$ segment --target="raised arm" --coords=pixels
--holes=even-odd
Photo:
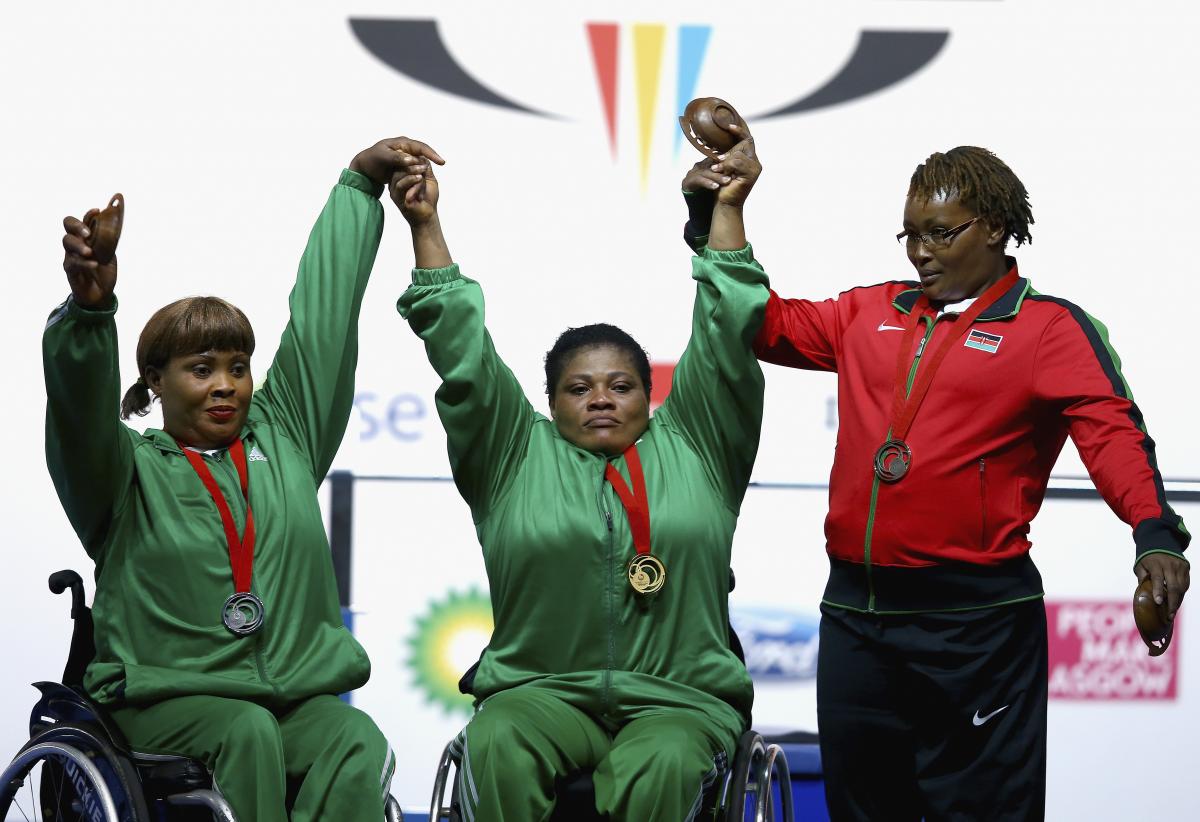
[[[43,360],[47,392],[46,443],[47,462],[58,496],[72,525],[88,553],[97,560],[115,512],[126,501],[132,481],[132,447],[126,427],[119,422],[120,388],[115,320],[116,300],[113,294],[117,275],[116,258],[103,266],[95,261],[87,244],[88,229],[81,220],[68,216],[64,221],[64,267],[73,294],[51,314],[43,335]]]
[[[325,475],[340,444],[351,411],[358,349],[358,321],[361,301],[376,255],[383,226],[383,211],[377,199],[394,170],[418,158],[441,163],[440,155],[424,144],[402,137],[384,140],[358,154],[339,178],[310,234],[290,297],[290,318],[256,405],[274,422],[283,426],[311,460],[314,477],[319,481]]]
[[[688,219],[684,226],[683,237],[685,242],[694,253],[699,254],[708,241],[714,207],[716,203],[716,192],[721,185],[730,181],[729,177],[713,170],[715,162],[706,156],[695,164],[684,177],[681,187],[688,213]]]
[[[759,360],[793,367],[837,371],[835,340],[839,337],[839,308],[834,300],[822,302],[783,299],[772,291],[755,347]],[[718,192],[732,180],[727,165],[728,157],[716,162],[707,157],[697,162],[685,175],[681,187],[689,214],[683,233],[685,243],[699,256],[708,244],[718,206]],[[740,210],[723,209],[726,226],[738,231],[740,226]],[[737,235],[726,240],[730,247],[737,246]],[[739,126],[732,124],[727,127],[734,132],[741,131]]]
[[[761,170],[751,138],[736,145],[715,170],[727,179],[717,193],[708,244],[693,261],[693,277],[697,282],[690,341],[675,370],[670,394],[658,413],[684,433],[704,459],[712,481],[733,511],[739,511],[757,452],[763,407],[764,378],[752,348],[768,297],[767,278],[746,242],[741,212],[746,198]]]
[[[743,217],[743,209],[747,198],[761,171],[753,136],[748,136],[723,155],[719,163],[712,166],[711,173],[722,175],[716,195],[707,247],[717,251],[742,249],[747,246]],[[729,129],[735,131],[741,130],[735,125]]]
[[[483,294],[478,283],[462,276],[448,251],[437,211],[439,185],[428,164],[419,164],[396,175],[391,184],[391,196],[411,227],[416,266],[412,273],[413,282],[398,301],[398,310],[425,344],[429,360],[442,381],[434,399],[447,436],[449,458],[455,481],[476,522],[484,520],[516,471],[528,443],[535,413],[515,377],[499,357],[486,329]]]

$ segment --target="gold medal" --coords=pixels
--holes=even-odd
[[[665,583],[666,571],[664,563],[651,553],[649,507],[642,467],[636,443],[629,446],[624,452],[633,486],[631,490],[611,461],[607,464],[605,474],[626,510],[636,553],[627,566],[627,577],[630,585],[637,594],[648,597],[659,591]]]
[[[647,596],[657,592],[665,585],[666,575],[665,563],[650,553],[636,555],[627,565],[627,574],[630,585],[638,594]]]

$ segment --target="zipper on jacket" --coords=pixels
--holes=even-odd
[[[603,460],[598,497],[599,505],[605,520],[608,546],[606,561],[605,588],[605,605],[607,613],[607,663],[604,671],[601,704],[601,711],[604,715],[608,713],[612,684],[612,673],[615,663],[615,616],[614,602],[615,598],[614,583],[615,540],[612,513],[608,508],[604,494],[607,480],[604,474],[609,461]]]
[[[260,647],[260,643],[261,637],[255,636],[254,639],[255,644],[251,652],[260,680],[265,684],[270,686],[274,692],[278,695],[278,689],[268,676],[262,658],[262,653]]]
[[[873,481],[864,541],[864,558],[865,572],[868,590],[868,612],[874,612],[876,598],[873,580],[871,558],[871,546],[880,480],[876,474]],[[937,320],[936,316],[932,320],[922,316],[921,321],[926,323],[927,328],[917,347],[907,378],[905,396],[910,393],[925,347],[932,335]],[[892,431],[890,427],[885,439],[891,439]]]
[[[908,378],[908,383],[906,389],[906,396],[910,392],[917,362],[922,355],[929,338],[928,333],[919,342],[918,347],[914,355],[914,362]],[[932,329],[932,322],[928,328]]]
[[[980,550],[986,550],[987,546],[986,539],[987,525],[986,512],[987,508],[986,489],[985,460],[982,458],[979,459],[979,477],[980,493],[981,515]]]

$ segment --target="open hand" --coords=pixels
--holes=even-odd
[[[102,265],[95,260],[87,240],[90,234],[85,222],[100,211],[92,208],[84,216],[83,220],[68,215],[63,221],[64,229],[63,244],[65,255],[63,266],[69,282],[75,302],[82,307],[92,309],[103,309],[110,307],[117,276],[117,260],[115,256],[107,263]]]

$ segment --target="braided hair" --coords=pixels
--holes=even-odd
[[[1015,239],[1018,246],[1025,242],[1033,242],[1028,226],[1034,222],[1026,188],[1008,166],[989,150],[972,146],[960,146],[943,153],[937,151],[915,169],[910,182],[907,198],[928,201],[936,196],[956,196],[962,204],[993,226],[1003,226],[1006,231],[1005,244],[1009,238]]]

